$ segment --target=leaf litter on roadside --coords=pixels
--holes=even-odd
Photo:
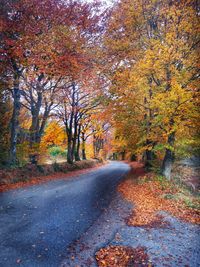
[[[131,215],[126,219],[126,223],[130,226],[133,226],[147,228],[167,228],[171,227],[170,223],[166,221],[163,215],[157,213],[161,211],[165,211],[183,220],[191,223],[200,224],[199,210],[190,208],[189,209],[182,199],[166,198],[162,196],[173,196],[179,192],[179,189],[170,184],[170,182],[164,181],[158,181],[153,173],[146,174],[142,164],[135,162],[131,164],[132,168],[126,180],[119,185],[118,189],[126,199],[134,204],[134,209]],[[99,267],[124,267],[153,266],[147,255],[145,247],[139,247],[135,248],[124,246],[115,246],[111,245],[100,249],[95,256]],[[120,237],[116,236],[117,240]]]
[[[139,247],[133,248],[126,246],[115,246],[111,245],[104,248],[101,248],[96,254],[96,259],[99,267],[133,267],[142,266],[149,267],[153,266],[150,261],[148,255],[147,255],[145,247]]]
[[[159,181],[155,179],[154,173],[146,174],[142,171],[142,167],[139,163],[139,166],[134,165],[135,168],[131,171],[127,179],[119,185],[118,189],[126,199],[134,204],[134,210],[127,220],[127,224],[131,226],[137,226],[160,227],[168,227],[169,225],[164,219],[162,215],[158,215],[158,212],[165,211],[176,217],[188,222],[196,224],[200,224],[200,213],[198,209],[188,207],[182,199],[173,199],[174,195],[179,193],[179,189],[171,185],[170,182],[164,181],[164,183]],[[165,195],[172,196],[172,199],[164,198]]]

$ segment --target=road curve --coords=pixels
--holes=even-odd
[[[42,266],[49,267],[54,267],[59,266],[60,262],[66,257],[66,249],[71,243],[82,235],[95,221],[100,215],[103,209],[108,206],[116,189],[116,186],[123,177],[129,171],[129,166],[121,162],[111,162],[105,166],[82,175],[68,179],[64,179],[47,182],[47,183],[10,191],[0,194],[0,266],[5,267],[21,266],[30,267]]]

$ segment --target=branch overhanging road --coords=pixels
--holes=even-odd
[[[129,166],[121,162],[112,162],[107,165],[95,170],[71,179],[65,179],[52,181],[42,184],[16,190],[9,191],[0,194],[0,266],[7,267],[17,266],[17,265],[29,267],[42,266],[59,266],[60,262],[66,257],[66,249],[73,241],[77,239],[95,222],[102,212],[109,204],[116,189],[116,187],[123,177],[129,170]]]

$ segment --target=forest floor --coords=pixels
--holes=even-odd
[[[70,248],[67,260],[63,262],[63,266],[90,266],[111,267],[166,266],[172,267],[179,266],[185,266],[196,267],[200,266],[200,228],[199,197],[176,184],[168,182],[161,177],[151,173],[145,173],[143,166],[135,162],[131,164],[132,169],[127,177],[118,187],[118,191],[109,206],[98,219],[78,241]]]

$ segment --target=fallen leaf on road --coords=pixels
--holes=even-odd
[[[17,264],[21,263],[21,259],[17,259],[16,262]]]
[[[141,266],[150,267],[152,266],[149,260],[148,256],[144,247],[130,248],[132,247],[122,246],[111,246],[113,245],[104,248],[101,248],[96,254],[96,259],[99,267],[126,267],[130,266],[132,267]]]

